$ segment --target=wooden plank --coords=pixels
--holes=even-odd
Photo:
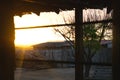
[[[73,24],[60,24],[48,25],[36,26],[28,27],[16,28],[14,29],[19,30],[24,29],[28,29],[41,28],[54,27],[59,27],[66,26],[70,27],[68,26],[72,27],[70,26],[75,26],[75,23],[71,23]],[[101,23],[107,23],[112,22],[112,19],[108,19],[110,20],[105,20],[95,21],[87,22],[83,22],[82,25],[94,24]]]
[[[16,4],[16,14],[19,13],[17,14],[24,12],[37,12],[35,13],[40,12],[47,12],[54,11],[58,13],[59,13],[60,9],[63,10],[71,10],[77,6],[75,5],[82,4],[79,6],[82,6],[84,8],[101,9],[106,7],[110,9],[111,9],[111,0],[98,0],[100,1],[96,0],[81,0],[83,1],[79,0],[75,0],[77,1],[71,0],[17,0],[15,4]]]
[[[14,76],[15,62],[15,57],[14,42],[14,34],[15,36],[14,31],[14,26],[13,15],[14,17],[13,10],[13,6],[12,8],[13,4],[13,1],[11,0],[5,0],[1,2],[0,5],[0,12],[1,10],[0,15],[0,79],[3,80],[14,80]]]
[[[83,59],[83,51],[84,53],[83,49],[84,51],[83,46],[83,29],[82,25],[83,21],[83,13],[82,9],[83,11],[82,6],[77,5],[75,9],[75,80],[83,80],[83,63],[82,65]]]
[[[112,58],[112,63],[113,69],[112,67],[113,71],[113,80],[120,80],[120,73],[119,75],[120,71],[120,4],[119,0],[113,0],[113,10],[114,8],[113,12],[114,10],[113,15],[113,52],[112,56],[113,60]]]

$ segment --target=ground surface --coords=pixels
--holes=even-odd
[[[61,69],[63,68],[60,68],[56,69],[51,69],[37,70],[32,70],[20,69],[16,69],[15,74],[15,80],[75,80],[75,73],[74,68],[65,68]]]

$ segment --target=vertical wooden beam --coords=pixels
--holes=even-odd
[[[14,76],[15,62],[15,57],[14,42],[14,26],[13,15],[14,17],[13,10],[13,4],[12,0],[4,0],[0,2],[0,80],[14,80]]]
[[[120,80],[120,4],[119,0],[112,0],[113,2],[112,1],[113,5],[113,57],[112,64],[113,76],[113,80]]]
[[[76,7],[75,10],[75,25],[76,23],[75,28],[75,80],[83,80],[83,63],[82,65],[83,61],[83,29],[82,25],[83,19],[83,13],[82,8],[80,5]]]

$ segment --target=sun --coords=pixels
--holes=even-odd
[[[27,29],[15,30],[15,45],[18,46],[29,46],[40,43],[45,42],[52,41],[56,41],[63,40],[65,39],[55,34],[55,31],[54,33],[53,28],[36,28],[34,29]],[[59,22],[63,23],[61,22],[63,22],[60,18],[60,16],[55,13],[48,13],[50,14],[46,13],[40,14],[40,16],[37,15],[33,13],[32,14],[28,14],[21,16],[23,17],[15,16],[14,17],[15,28],[22,27],[28,27],[32,26],[31,27],[36,26],[47,25],[52,24],[56,24],[59,23],[55,20],[52,20],[51,17],[58,18],[59,18]]]

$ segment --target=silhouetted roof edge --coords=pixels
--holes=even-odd
[[[15,3],[15,13],[19,15],[20,14],[23,12],[33,12],[37,14],[39,14],[41,12],[48,12],[53,11],[57,13],[59,13],[60,10],[72,10],[77,6],[82,6],[83,9],[89,8],[96,9],[101,9],[107,7],[108,9],[108,13],[111,9],[111,0],[79,0],[81,1],[75,0],[77,1],[73,0],[17,0]]]

